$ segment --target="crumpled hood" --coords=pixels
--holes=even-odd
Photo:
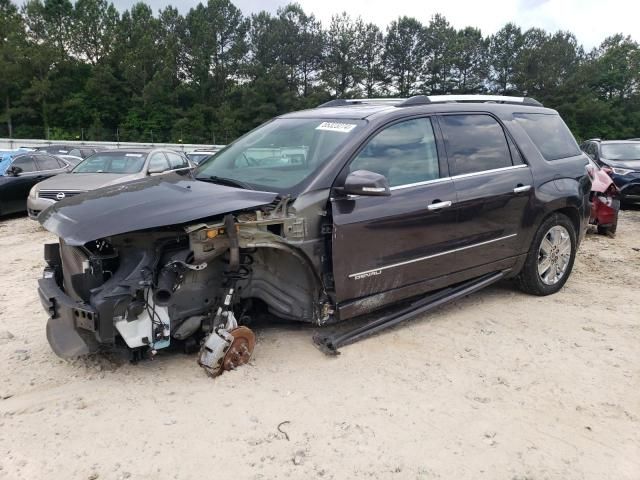
[[[640,171],[640,160],[613,160],[602,158],[602,162],[612,167],[629,169],[633,170]]]
[[[38,184],[38,190],[79,190],[88,191],[111,185],[122,183],[141,178],[142,174],[88,173],[63,173],[50,178]]]
[[[90,241],[114,235],[141,230],[181,224],[229,212],[262,206],[273,202],[279,194],[275,193],[248,190],[199,181],[176,174],[171,174],[145,178],[131,182],[110,186],[65,199],[53,205],[40,214],[38,218],[43,227],[65,240],[69,245],[82,245]]]

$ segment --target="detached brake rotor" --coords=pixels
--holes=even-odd
[[[255,334],[248,328],[244,326],[241,326],[233,329],[229,332],[234,338],[229,349],[226,352],[223,358],[223,370],[232,370],[249,362],[256,343]]]
[[[239,326],[228,331],[224,330],[219,330],[210,334],[205,341],[200,351],[198,363],[210,376],[214,377],[221,374],[226,370],[231,370],[236,368],[249,362],[256,342],[254,333],[248,328],[244,326]]]

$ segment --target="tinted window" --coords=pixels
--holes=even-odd
[[[21,168],[23,172],[33,172],[37,170],[37,169],[32,156],[24,156],[16,158],[11,165]]]
[[[495,119],[488,115],[448,115],[441,117],[441,126],[445,140],[445,144],[452,175],[457,175],[483,171],[511,166],[512,162],[508,145],[503,129]]]
[[[188,161],[181,155],[176,153],[170,152],[165,152],[170,164],[171,169],[185,168],[189,167]]]
[[[166,158],[163,153],[154,153],[151,157],[149,162],[148,171],[157,173],[165,171],[169,168]]]
[[[439,177],[439,169],[436,145],[431,120],[427,118],[419,118],[398,123],[386,128],[371,139],[349,166],[349,171],[366,170],[384,175],[389,181],[390,186],[406,185],[435,179]]]
[[[514,115],[515,118],[525,131],[536,146],[544,158],[549,161],[575,156],[580,154],[580,150],[572,134],[559,115],[549,114],[528,114],[520,113]]]
[[[72,149],[68,154],[68,155],[80,157],[82,156],[81,151],[78,149]]]
[[[38,165],[40,170],[53,170],[60,169],[61,166],[56,158],[46,155],[36,155],[36,161]]]

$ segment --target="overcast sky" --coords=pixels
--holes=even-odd
[[[549,31],[568,30],[574,33],[579,41],[588,49],[598,45],[608,36],[620,32],[633,37],[636,41],[640,41],[640,0],[412,0],[297,0],[307,13],[312,13],[327,26],[333,14],[345,11],[353,16],[362,16],[364,20],[376,23],[383,28],[391,21],[401,15],[413,16],[426,24],[434,13],[441,13],[457,28],[472,26],[480,28],[485,36],[493,33],[510,20],[523,28],[539,27]],[[231,0],[247,15],[261,10],[276,11],[278,7],[290,3],[285,0]],[[168,4],[176,5],[184,13],[201,0],[146,0],[156,11]],[[131,6],[134,0],[115,0],[116,6],[123,10]]]

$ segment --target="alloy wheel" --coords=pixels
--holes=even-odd
[[[538,253],[538,273],[543,283],[547,285],[553,285],[559,282],[565,276],[571,258],[572,248],[571,239],[568,230],[563,226],[559,225],[555,225],[548,230],[544,236],[540,245]]]

